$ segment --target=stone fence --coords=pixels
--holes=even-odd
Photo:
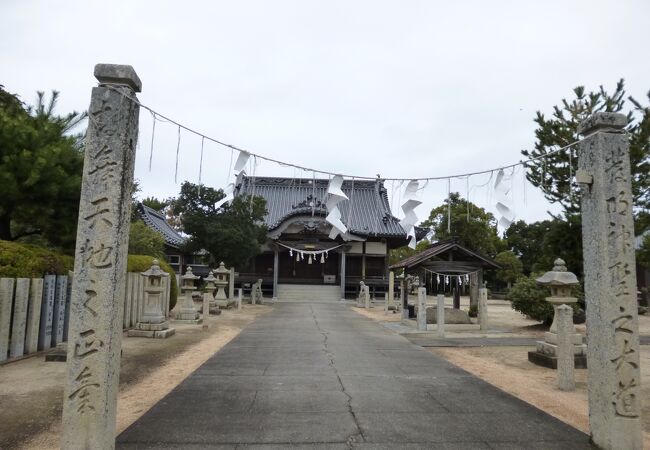
[[[0,362],[25,355],[50,349],[67,340],[71,290],[71,277],[65,276],[46,275],[42,278],[0,278]],[[126,290],[124,301],[123,329],[132,329],[143,314],[145,296],[144,289],[144,277],[139,273],[127,273]],[[170,282],[168,277],[162,279],[165,304],[165,315],[169,315],[170,291]]]

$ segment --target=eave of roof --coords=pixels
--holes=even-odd
[[[139,202],[138,207],[138,212],[140,217],[149,227],[163,236],[167,245],[174,248],[178,248],[186,242],[186,238],[182,236],[168,224],[163,214]]]
[[[459,244],[454,239],[450,240],[437,242],[433,244],[426,249],[419,253],[403,259],[397,263],[390,266],[389,269],[393,270],[402,268],[411,269],[440,254],[453,250],[459,250],[469,255],[480,263],[482,266],[490,268],[501,268],[495,261],[488,257],[473,251]]]

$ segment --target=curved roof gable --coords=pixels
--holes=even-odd
[[[270,232],[278,227],[286,220],[296,215],[313,213],[317,216],[326,216],[327,212],[325,205],[329,180],[322,179],[260,177],[243,176],[237,188],[237,195],[256,195],[265,198],[267,205],[266,225]],[[375,180],[345,180],[342,189],[349,199],[339,203],[343,223],[347,225],[350,232],[357,235],[406,239],[406,235],[399,222],[391,213],[386,190],[381,179]]]
[[[141,203],[139,203],[137,207],[139,215],[148,226],[162,235],[165,239],[166,245],[176,248],[185,243],[186,238],[181,235],[168,224],[163,214]]]

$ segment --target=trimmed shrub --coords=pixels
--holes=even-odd
[[[552,323],[554,312],[553,306],[543,299],[550,296],[550,290],[546,287],[537,284],[533,277],[520,277],[515,283],[511,289],[508,296],[511,301],[513,309],[517,310],[531,319],[541,321],[548,325]]]
[[[547,325],[552,324],[554,313],[554,308],[549,302],[545,301],[545,297],[551,297],[550,289],[544,286],[540,285],[534,280],[542,274],[536,273],[528,277],[520,277],[511,289],[508,296],[513,308],[530,318],[536,320],[543,322]],[[573,286],[571,295],[579,300],[578,302],[571,305],[574,310],[574,321],[577,319],[579,324],[579,318],[575,317],[577,312],[584,306],[584,294],[581,285]]]
[[[128,255],[127,268],[127,272],[144,272],[150,268],[155,257],[144,255]],[[170,288],[170,311],[176,305],[178,293],[178,288],[175,273],[169,264],[163,260],[159,259],[160,268],[169,274],[171,283]]]
[[[47,274],[67,275],[69,270],[73,270],[74,262],[74,258],[67,255],[63,255],[45,248],[32,245],[8,241],[0,240],[0,277],[17,278],[36,278],[41,277]]]

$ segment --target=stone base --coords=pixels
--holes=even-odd
[[[219,315],[221,314],[221,310],[219,307],[215,306],[210,306],[209,310],[209,314],[212,315]]]
[[[544,332],[544,341],[551,344],[557,345],[558,340],[557,333],[551,332]],[[575,333],[571,335],[571,340],[572,344],[577,345],[583,345],[583,337],[580,333]]]
[[[528,360],[534,364],[552,369],[557,369],[557,357],[534,351],[530,351],[532,352],[528,352]],[[587,360],[586,355],[580,355],[576,354],[574,357],[574,364],[576,369],[587,369]]]
[[[48,352],[45,356],[45,362],[66,362],[67,358],[67,342],[57,344],[55,348]]]
[[[235,301],[223,300],[218,300],[216,301],[215,302],[216,306],[221,309],[229,309],[237,304],[236,303]]]
[[[134,329],[128,330],[127,335],[129,337],[137,337],[154,338],[163,339],[175,335],[175,328],[166,328],[168,329],[153,331],[155,330],[144,330]]]
[[[173,323],[186,324],[190,324],[197,325],[202,323],[202,319],[198,318],[196,319],[177,319],[173,320]]]
[[[135,329],[143,331],[161,331],[169,328],[169,323],[166,321],[159,323],[148,323],[138,322],[135,327]]]
[[[537,341],[536,346],[536,353],[546,354],[553,357],[557,357],[557,345],[544,341]],[[586,356],[586,345],[582,344],[573,344],[574,355],[579,355]]]
[[[199,318],[199,314],[195,311],[190,313],[181,311],[176,317],[176,321],[181,320],[190,320],[188,321],[200,319]]]

